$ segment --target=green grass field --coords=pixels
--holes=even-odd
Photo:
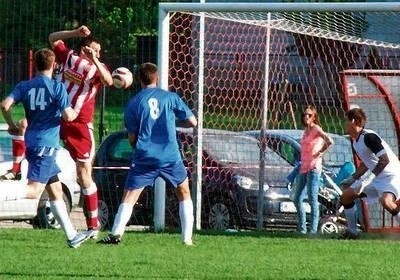
[[[0,234],[1,244],[0,279],[398,279],[398,261],[399,237],[385,239],[380,235],[363,235],[360,240],[338,240],[325,236],[313,238],[301,236],[294,233],[266,233],[246,232],[221,234],[202,232],[195,234],[196,246],[190,247],[180,244],[179,233],[129,232],[125,233],[123,242],[117,246],[107,246],[97,244],[91,239],[75,250],[67,247],[63,233],[55,230],[35,230],[29,229],[1,229]]]

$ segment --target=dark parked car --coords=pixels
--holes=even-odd
[[[202,228],[222,229],[233,228],[251,228],[256,226],[257,214],[257,202],[259,183],[259,161],[260,153],[259,142],[253,137],[228,131],[205,129],[203,133],[202,172],[202,211],[201,220]],[[93,175],[99,190],[100,215],[103,226],[111,227],[121,199],[125,179],[129,168],[132,149],[127,141],[127,132],[121,131],[112,134],[105,139],[98,149],[94,164]],[[294,204],[289,200],[289,194],[286,177],[293,167],[284,159],[270,149],[267,149],[265,155],[266,160],[263,204],[264,223],[267,228],[293,228],[296,224]],[[135,225],[153,225],[153,188],[146,188],[143,192],[135,207],[131,218],[128,224]],[[192,129],[178,129],[177,134],[189,177],[192,177],[194,165],[194,141]],[[178,208],[178,202],[173,188],[166,187],[166,227],[179,227]]]

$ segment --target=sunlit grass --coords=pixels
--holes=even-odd
[[[221,233],[200,232],[195,234],[195,246],[189,247],[181,245],[179,233],[126,232],[120,245],[108,246],[100,245],[90,240],[77,249],[68,248],[62,232],[51,230],[13,229],[1,229],[2,249],[0,267],[0,278],[37,279],[156,279],[396,279],[398,275],[396,264],[398,254],[399,236],[385,241],[381,235],[363,235],[361,240],[349,241],[334,239],[330,236],[314,237],[301,236],[294,233],[259,233],[255,232]]]

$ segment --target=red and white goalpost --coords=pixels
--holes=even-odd
[[[318,108],[323,128],[332,133],[343,134],[344,113],[353,102],[367,109],[370,127],[378,131],[391,145],[395,152],[399,152],[399,122],[400,98],[398,72],[400,68],[400,5],[395,3],[320,3],[159,3],[159,24],[158,59],[161,86],[178,92],[196,112],[199,120],[197,139],[197,164],[193,184],[196,200],[196,227],[200,229],[201,189],[201,169],[202,127],[240,131],[258,129],[263,133],[266,129],[277,128],[301,129],[300,112],[307,104],[313,104]],[[384,218],[377,217],[367,206],[364,217],[369,217],[368,228],[393,227],[386,214]],[[262,198],[263,184],[259,183],[258,207],[248,211],[257,211],[259,229],[262,225]],[[162,207],[162,193],[155,204]],[[261,156],[260,167],[269,160]],[[364,79],[368,85],[359,82]],[[266,175],[261,172],[260,178]]]

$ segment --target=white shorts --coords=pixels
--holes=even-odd
[[[393,193],[395,196],[396,200],[400,199],[400,176],[386,176],[388,177],[379,178],[375,178],[368,186],[367,185],[363,191],[367,196],[365,199],[367,203],[372,203],[377,201],[383,194],[383,193],[388,192]]]

